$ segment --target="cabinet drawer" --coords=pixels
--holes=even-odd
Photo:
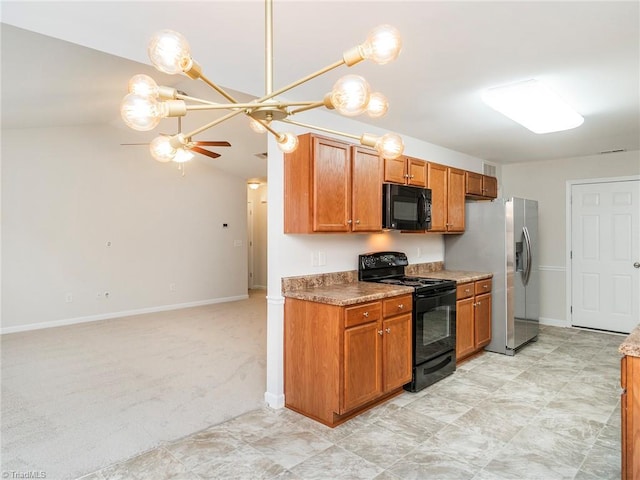
[[[383,300],[383,317],[385,318],[403,313],[410,312],[412,311],[412,295],[404,295],[406,296],[394,297],[389,299]]]
[[[345,328],[346,328],[378,320],[381,318],[381,306],[380,302],[370,302],[372,303],[361,304],[345,308]]]
[[[475,282],[475,294],[477,295],[485,293],[491,292],[492,286],[492,279],[486,279],[484,280],[480,280]]]
[[[457,286],[457,300],[459,300],[471,297],[474,295],[474,284],[472,283],[465,283]]]

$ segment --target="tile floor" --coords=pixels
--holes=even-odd
[[[83,477],[82,480],[140,479],[356,479],[392,480],[405,479],[503,480],[508,479],[552,480],[557,479],[599,480],[620,478],[620,418],[619,355],[616,349],[625,337],[573,329],[542,327],[538,342],[531,344],[512,357],[486,352],[460,366],[454,375],[417,393],[406,392],[338,427],[331,429],[288,410],[259,409],[206,429]]]

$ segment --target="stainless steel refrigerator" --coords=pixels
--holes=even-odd
[[[486,350],[511,355],[527,343],[537,339],[539,327],[539,296],[540,292],[539,277],[538,236],[538,205],[536,201],[516,198],[466,203],[466,227],[463,235],[447,235],[445,239],[445,269],[450,270],[469,270],[493,273],[492,292],[492,339]]]

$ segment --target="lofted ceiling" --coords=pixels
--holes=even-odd
[[[351,72],[366,76],[374,90],[381,91],[390,99],[390,112],[382,119],[361,121],[500,164],[590,155],[610,150],[640,150],[640,3],[635,1],[502,2],[274,0],[274,87],[280,87],[340,59],[343,51],[362,42],[371,28],[384,22],[396,26],[403,36],[404,48],[398,60],[383,67],[364,62],[349,69],[343,67],[284,94],[291,100],[319,100],[340,76]],[[120,124],[118,108],[129,78],[136,73],[150,73],[160,84],[175,86],[191,95],[221,101],[202,84],[181,76],[162,76],[151,67],[145,53],[148,39],[156,31],[167,27],[182,32],[190,42],[193,54],[209,78],[247,100],[264,93],[264,2],[253,0],[195,2],[56,2],[2,2],[2,128],[111,123]],[[483,89],[530,78],[543,79],[586,118],[578,129],[541,135],[534,134],[485,106],[479,98]],[[200,135],[200,139],[229,140],[234,146],[223,151],[217,165],[245,178],[266,175],[266,164],[254,154],[266,151],[266,140],[248,130],[244,118],[220,125]],[[137,133],[123,127],[122,142],[149,141],[155,132]],[[174,118],[162,122],[160,132],[175,128]]]

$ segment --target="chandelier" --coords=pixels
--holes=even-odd
[[[147,131],[154,129],[163,117],[185,117],[189,111],[217,110],[229,112],[190,132],[179,132],[173,135],[159,135],[150,144],[150,152],[155,159],[162,162],[175,161],[180,163],[192,157],[191,150],[197,151],[197,142],[191,138],[233,117],[243,114],[248,117],[250,128],[259,133],[269,132],[274,136],[281,151],[288,153],[294,151],[299,143],[294,133],[278,131],[272,122],[281,122],[335,134],[358,140],[362,145],[375,148],[382,157],[397,158],[403,153],[404,145],[401,137],[393,132],[381,136],[365,133],[359,136],[294,121],[292,117],[302,112],[321,107],[337,111],[343,115],[351,117],[366,113],[373,118],[384,116],[388,108],[387,99],[380,93],[372,91],[366,79],[357,75],[347,75],[339,79],[322,100],[294,102],[277,99],[280,95],[306,82],[343,65],[350,67],[366,59],[379,64],[385,64],[397,58],[401,49],[401,39],[397,30],[389,25],[380,25],[372,30],[364,43],[345,51],[340,60],[277,90],[273,91],[273,25],[272,0],[265,0],[265,96],[245,103],[239,102],[231,95],[204,75],[201,67],[191,56],[189,44],[180,33],[170,30],[163,30],[153,35],[148,47],[148,55],[153,65],[162,72],[169,74],[183,73],[192,79],[203,81],[227,101],[223,103],[192,97],[172,87],[159,86],[150,76],[142,74],[136,75],[129,80],[129,92],[121,103],[121,115],[125,123],[134,130]]]

